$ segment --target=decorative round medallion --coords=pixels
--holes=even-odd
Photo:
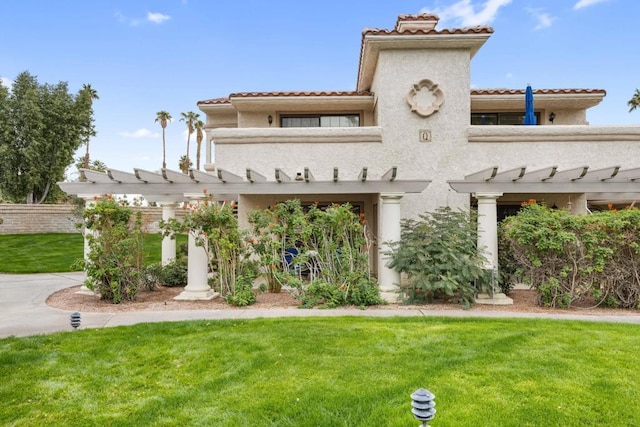
[[[424,79],[413,85],[412,88],[407,95],[407,100],[413,112],[423,117],[427,117],[437,112],[444,101],[444,94],[437,84],[428,79]]]

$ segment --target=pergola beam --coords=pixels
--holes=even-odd
[[[398,168],[393,167],[384,175],[382,180],[366,180],[366,168],[362,169],[358,180],[344,181],[337,180],[338,168],[333,168],[333,178],[328,181],[316,181],[309,168],[304,168],[304,177],[302,181],[293,180],[279,168],[275,169],[276,181],[269,181],[262,175],[247,168],[247,180],[230,172],[218,169],[217,176],[191,169],[188,175],[175,171],[164,169],[162,175],[136,168],[133,174],[115,170],[111,170],[106,173],[87,170],[80,170],[87,175],[87,182],[63,182],[58,185],[66,192],[72,194],[142,194],[149,200],[182,200],[185,194],[192,194],[235,195],[287,195],[310,194],[347,194],[420,193],[430,184],[431,180],[396,180],[394,175]]]
[[[556,166],[547,168],[528,173],[523,172],[522,168],[513,169],[499,174],[496,168],[491,168],[469,175],[463,180],[452,180],[448,182],[451,187],[458,192],[465,193],[480,193],[484,192],[505,193],[636,193],[640,197],[640,180],[633,180],[640,177],[640,168],[627,171],[620,171],[618,166],[588,172],[588,165],[563,171],[558,171]],[[521,177],[509,180],[503,178],[512,178],[517,175]],[[497,172],[491,176],[493,169]]]

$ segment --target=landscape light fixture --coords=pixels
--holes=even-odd
[[[421,427],[428,427],[427,422],[433,420],[436,412],[435,405],[435,395],[423,388],[417,390],[410,396],[412,400],[411,405],[412,407],[411,412],[416,419],[422,422]]]
[[[70,324],[74,329],[75,330],[80,326],[81,322],[81,314],[78,312],[73,312],[70,316]]]

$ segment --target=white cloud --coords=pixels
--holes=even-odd
[[[489,24],[494,21],[500,8],[510,4],[513,0],[486,0],[481,6],[472,3],[472,0],[461,0],[445,8],[438,8],[431,10],[423,8],[420,13],[434,13],[438,15],[441,23],[449,21],[453,21],[457,25],[466,26],[464,27]]]
[[[115,11],[115,16],[119,23],[135,27],[145,23],[145,22],[149,22],[157,24],[161,24],[170,19],[170,16],[162,13],[147,12],[146,18],[143,19],[139,18],[132,18],[125,15],[119,11]]]
[[[507,73],[505,77],[508,79],[512,79],[513,78],[513,74],[511,73]]]
[[[119,23],[125,24],[131,26],[137,26],[141,23],[139,19],[130,18],[126,16],[119,11],[115,11],[115,16]]]
[[[532,9],[530,8],[526,11],[537,21],[537,25],[534,28],[534,30],[538,30],[550,27],[557,18],[552,16],[545,12],[541,9]]]
[[[576,10],[580,9],[608,1],[609,0],[580,0],[574,5],[573,9]]]
[[[159,133],[152,132],[152,131],[145,128],[142,128],[135,131],[131,132],[126,131],[118,132],[118,135],[128,138],[155,138],[161,136]]]
[[[163,23],[165,21],[169,20],[171,17],[167,15],[161,13],[157,13],[149,12],[147,14],[147,20],[154,23],[159,24]]]
[[[6,87],[7,88],[11,91],[13,83],[14,82],[10,79],[5,77],[0,77],[0,84]]]

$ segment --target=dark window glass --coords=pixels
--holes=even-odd
[[[281,116],[281,127],[356,127],[360,126],[360,116],[357,114],[349,114],[347,115],[314,115],[292,116]]]
[[[524,119],[524,113],[502,112],[504,113],[471,113],[471,125],[523,125]],[[540,124],[540,112],[535,113],[536,119],[536,123]]]

